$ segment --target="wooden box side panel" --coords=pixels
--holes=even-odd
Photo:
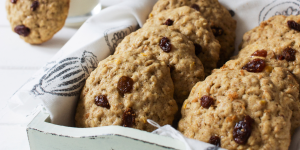
[[[29,128],[27,131],[31,150],[101,150],[155,150],[170,150],[175,148],[166,147],[152,143],[131,138],[120,135],[103,135],[88,137],[83,137],[77,138],[71,137],[52,134],[46,133],[42,133],[44,132]]]
[[[184,143],[178,140],[167,137],[154,134],[144,131],[128,128],[117,126],[111,126],[91,128],[80,128],[61,126],[49,123],[49,114],[40,111],[37,115],[27,127],[27,133],[30,146],[31,150],[94,150],[98,149],[105,150],[156,150],[185,149]]]

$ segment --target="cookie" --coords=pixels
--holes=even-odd
[[[295,77],[298,83],[300,83],[300,40],[295,36],[291,36],[291,38],[279,37],[273,38],[272,40],[268,41],[258,41],[245,47],[245,48],[240,51],[238,55],[233,57],[233,59],[242,58],[240,59],[246,58],[250,58],[255,56],[259,57],[259,56],[267,59],[272,67],[283,67],[288,69]],[[228,65],[229,63],[228,62],[224,65]],[[265,56],[261,56],[259,55],[263,55],[263,52]]]
[[[68,14],[70,0],[38,0],[6,0],[7,19],[8,19],[11,25],[12,30],[18,34],[19,34],[22,39],[26,42],[32,44],[40,44],[47,41],[52,38],[54,34],[60,30],[63,27]]]
[[[233,54],[235,47],[234,49],[235,38],[236,22],[231,16],[228,10],[217,1],[219,0],[159,0],[154,6],[152,11],[149,16],[155,16],[161,12],[170,9],[172,9],[184,6],[188,6],[195,9],[199,11],[204,18],[208,20],[210,26],[216,38],[219,42],[221,46],[220,53],[220,59],[218,63],[219,67],[223,65],[231,56]]]
[[[257,50],[253,52],[255,54],[252,54],[247,57],[248,56],[243,56],[243,57],[228,61],[221,69],[244,69],[250,71],[258,71],[260,70],[264,72],[271,72],[276,68],[280,67],[281,68],[285,68],[285,70],[289,71],[295,79],[294,85],[298,83],[299,85],[299,74],[295,72],[299,71],[298,70],[297,67],[292,65],[285,61],[278,61],[276,58],[276,54],[272,51],[261,50],[257,51]],[[296,128],[300,127],[300,100],[295,100],[297,101],[293,101],[290,105],[290,109],[294,112],[292,113],[291,126],[291,133],[293,134]],[[284,88],[281,82],[285,82],[279,80],[277,86]],[[251,52],[250,45],[243,50],[250,52]],[[251,48],[260,48],[254,46]],[[258,59],[263,61],[255,61],[253,60],[258,60]]]
[[[281,67],[286,68],[292,73],[299,84],[300,84],[300,45],[300,29],[295,28],[300,21],[300,16],[284,16],[280,15],[272,17],[268,20],[263,22],[257,27],[253,29],[246,33],[243,37],[243,42],[241,45],[243,48],[238,55],[232,58],[239,60],[231,61],[227,62],[225,65],[229,66],[242,65],[239,61],[246,61],[241,59],[243,59],[255,56],[265,57],[266,60],[271,67]],[[292,133],[296,128],[300,126],[300,103],[292,104],[293,108],[292,125]],[[263,52],[265,56],[260,56]]]
[[[178,109],[176,102],[173,98],[174,87],[172,81],[169,69],[165,62],[156,60],[150,52],[140,53],[130,51],[128,52],[116,55],[112,55],[100,62],[98,66],[91,74],[82,90],[78,104],[76,113],[75,122],[77,127],[95,127],[115,125],[130,127],[151,132],[156,128],[146,122],[147,119],[151,119],[161,125],[171,124],[173,120],[174,116]]]
[[[187,137],[214,144],[227,149],[288,149],[291,138],[290,130],[291,128],[291,118],[292,112],[289,106],[293,101],[298,100],[299,91],[299,86],[291,74],[285,69],[280,67],[276,67],[270,72],[250,72],[240,69],[224,69],[216,70],[202,82],[197,83],[193,89],[188,99],[185,101],[181,111],[182,113],[182,118],[179,123],[179,130]]]
[[[132,33],[124,38],[120,44],[116,48],[115,54],[119,54],[128,51],[136,51],[142,53],[149,51],[159,60],[163,61],[170,66],[171,74],[172,79],[174,84],[174,98],[177,102],[180,107],[183,102],[188,96],[193,86],[199,81],[204,80],[204,70],[201,62],[195,54],[195,49],[193,43],[190,41],[183,35],[175,31],[169,30],[167,26],[154,26],[152,27],[144,27]]]
[[[300,15],[296,16],[292,15],[290,16],[276,15],[278,16],[274,16],[267,20],[262,22],[259,26],[247,32],[243,35],[243,40],[240,46],[240,50],[241,49],[249,45],[258,41],[262,43],[266,42],[271,43],[269,42],[273,43],[275,42],[279,45],[282,41],[286,41],[286,39],[297,41],[299,41],[300,37],[299,38],[300,29],[296,29],[292,27],[294,23],[300,23]],[[281,41],[276,41],[279,39]]]
[[[195,53],[200,59],[203,64],[206,76],[210,75],[212,70],[217,67],[217,63],[219,59],[220,44],[218,42],[215,38],[206,19],[201,16],[200,12],[187,6],[177,8],[173,9],[169,9],[161,12],[154,16],[149,18],[143,27],[155,26],[162,25],[168,25],[169,29],[174,31],[178,31],[186,36],[190,40],[194,43],[195,47]]]

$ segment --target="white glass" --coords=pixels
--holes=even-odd
[[[101,10],[100,1],[101,0],[70,0],[70,5],[68,17],[66,21],[65,26],[72,27],[78,27],[91,16],[97,13]]]
[[[101,0],[101,4],[102,8],[104,8],[120,3],[125,1],[127,0]]]

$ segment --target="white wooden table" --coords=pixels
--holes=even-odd
[[[14,92],[23,84],[29,79],[29,77],[45,64],[47,61],[51,59],[54,55],[73,35],[77,30],[73,28],[67,28],[65,27],[55,35],[52,39],[47,42],[40,45],[31,45],[26,43],[20,39],[18,35],[13,32],[12,31],[6,18],[5,0],[0,0],[0,150],[29,150],[29,145],[27,139],[26,130],[26,126],[29,122],[23,116],[16,114],[12,112],[6,107],[7,101]]]

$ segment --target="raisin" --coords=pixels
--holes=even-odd
[[[247,115],[247,116],[244,117],[243,121],[240,121],[237,123],[236,124],[233,131],[233,137],[235,142],[242,145],[246,144],[249,137],[250,137],[252,130],[252,125],[254,121],[251,117]]]
[[[222,28],[214,26],[212,26],[211,29],[215,37],[223,35],[224,32]]]
[[[30,9],[31,7],[31,11],[35,11],[39,5],[39,2],[38,1],[34,1],[31,6]]]
[[[14,4],[18,1],[16,0],[10,0],[11,2],[12,3]]]
[[[173,21],[171,19],[167,19],[165,23],[163,24],[169,26],[173,25]]]
[[[110,109],[110,106],[106,96],[104,95],[100,95],[96,97],[95,98],[95,104],[98,106],[104,107],[108,109]]]
[[[20,35],[25,37],[29,35],[30,31],[30,29],[23,25],[19,25],[15,27],[14,30],[16,33]]]
[[[280,60],[284,60],[285,59],[287,61],[294,61],[296,59],[295,56],[296,50],[293,49],[289,47],[287,48],[285,48],[282,53],[281,55],[277,56],[277,59]]]
[[[287,21],[287,23],[289,27],[290,28],[295,30],[300,31],[300,24],[299,24],[296,22],[292,20],[288,20],[290,21]]]
[[[228,10],[232,18],[235,14],[236,13],[232,10]]]
[[[252,56],[266,57],[267,55],[267,51],[265,50],[258,50],[251,55]]]
[[[289,47],[285,49],[284,50],[282,53],[282,55],[286,61],[295,61],[295,55],[296,51],[293,49]]]
[[[202,48],[201,45],[198,44],[194,44],[195,48],[195,54],[198,55],[202,52]]]
[[[124,76],[122,76],[119,80],[118,82],[117,89],[120,95],[123,96],[124,96],[125,93],[130,93],[133,88],[133,81],[130,77]]]
[[[134,112],[131,108],[128,108],[128,109],[124,111],[122,118],[122,123],[124,127],[132,127],[135,123],[135,116],[136,116]]]
[[[201,100],[201,106],[208,109],[214,102],[213,98],[209,96],[203,95],[205,96],[202,96],[200,100]]]
[[[210,137],[209,142],[211,144],[215,145],[219,147],[221,147],[220,138],[221,137],[215,136],[214,135]]]
[[[280,55],[276,57],[278,58],[276,59],[280,60],[284,60],[285,59],[283,55]]]
[[[172,47],[170,41],[167,37],[163,37],[160,42],[159,44],[161,49],[165,52],[167,52],[167,53],[171,51]]]
[[[192,8],[198,11],[200,11],[200,9],[199,5],[195,4],[192,4],[191,7]]]
[[[264,69],[266,65],[265,66],[265,61],[261,59],[257,59],[259,58],[255,59],[246,64],[246,65],[241,69],[246,70],[249,72],[262,72]]]

